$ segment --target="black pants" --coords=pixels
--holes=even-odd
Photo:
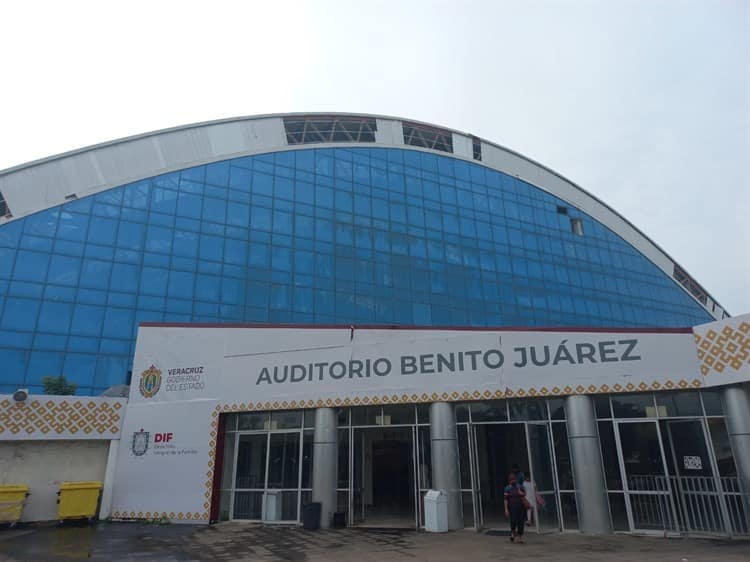
[[[523,536],[524,532],[524,526],[526,515],[526,509],[522,506],[518,507],[512,507],[509,509],[510,515],[510,519],[511,533],[515,532],[517,536]]]

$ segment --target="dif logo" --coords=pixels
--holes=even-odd
[[[139,431],[133,433],[131,448],[132,453],[136,456],[144,456],[148,450],[150,439],[150,433],[141,428]],[[169,444],[173,439],[175,435],[171,432],[159,432],[154,433],[153,444]]]

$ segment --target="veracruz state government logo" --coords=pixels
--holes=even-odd
[[[150,398],[157,394],[161,386],[162,378],[161,371],[152,364],[148,369],[142,372],[140,377],[139,388],[141,394],[146,398]]]
[[[131,448],[132,453],[136,456],[143,456],[147,452],[149,444],[149,432],[147,432],[142,429],[138,431],[133,433]]]

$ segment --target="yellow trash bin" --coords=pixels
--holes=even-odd
[[[91,519],[96,515],[102,483],[95,481],[85,481],[83,482],[63,482],[58,493],[59,497],[58,502],[58,519],[61,521],[67,519],[86,518]]]
[[[24,485],[0,485],[0,522],[8,522],[12,526],[20,520],[25,502],[28,495],[28,486]]]

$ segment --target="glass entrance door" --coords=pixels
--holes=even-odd
[[[661,431],[667,442],[666,451],[673,495],[677,504],[681,529],[687,532],[716,533],[726,533],[730,528],[726,506],[723,502],[719,481],[715,472],[707,444],[704,422],[698,419],[691,420],[668,420],[662,422],[667,432]]]
[[[263,502],[263,496],[265,489],[267,445],[267,433],[259,434],[241,434],[237,436],[234,491],[232,515],[232,519],[249,520],[262,520]]]
[[[527,426],[527,438],[530,462],[530,470],[529,481],[524,484],[527,494],[527,498],[532,505],[533,523],[537,526],[537,531],[556,532],[560,530],[555,478],[549,426],[546,422],[539,423],[529,422]]]
[[[269,433],[268,460],[268,474],[266,508],[263,519],[267,521],[289,521],[296,520],[299,500],[300,456],[300,432],[289,432],[285,433]]]
[[[351,494],[353,499],[352,524],[359,525],[393,527],[416,527],[418,523],[417,501],[418,494],[415,436],[414,427],[368,427],[353,429],[353,473]]]
[[[625,480],[624,485],[630,529],[640,531],[657,531],[665,533],[677,530],[674,505],[667,473],[659,429],[656,421],[619,421],[617,425],[616,437]]]
[[[236,438],[236,453],[234,487],[232,502],[232,520],[262,520],[268,522],[288,522],[297,521],[300,501],[300,481],[303,471],[301,460],[301,432],[297,431],[268,433],[237,433]]]
[[[529,474],[528,447],[524,423],[505,423],[501,424],[478,424],[472,426],[474,436],[476,468],[475,494],[478,501],[480,518],[476,527],[488,526],[494,528],[505,527],[507,523],[504,517],[503,492],[509,474],[513,465],[518,465],[524,473]]]

